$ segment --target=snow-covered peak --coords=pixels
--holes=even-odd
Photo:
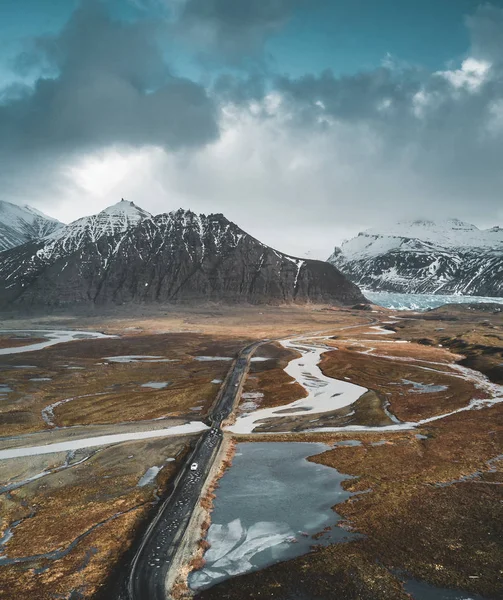
[[[41,238],[49,234],[62,227],[63,224],[28,205],[21,206],[0,200],[0,251],[8,249],[22,244],[32,240]]]
[[[94,242],[103,236],[109,235],[113,235],[118,232],[126,231],[130,227],[135,225],[143,219],[151,217],[150,213],[137,206],[132,202],[122,199],[121,201],[106,208],[97,214],[84,217],[72,222],[61,230],[48,237],[55,241],[70,242],[78,245],[83,239]]]
[[[123,199],[121,201],[106,208],[97,214],[81,218],[46,237],[47,242],[44,248],[39,251],[40,255],[49,256],[55,253],[75,251],[84,244],[96,241],[105,236],[112,236],[117,233],[124,232],[131,227],[136,225],[141,221],[151,217],[150,213],[130,202]]]
[[[443,248],[447,249],[468,247],[472,248],[499,249],[503,250],[503,228],[496,227],[486,230],[480,230],[475,225],[456,219],[447,219],[442,221],[420,220],[404,221],[377,228],[372,228],[359,233],[356,237],[342,243],[342,252],[346,260],[357,260],[361,258],[377,256],[396,249],[403,251],[415,251],[420,247]]]
[[[143,219],[152,216],[148,212],[134,204],[134,202],[121,199],[122,200],[106,208],[98,214],[101,215],[108,215],[114,217],[118,217],[121,219],[127,219],[132,223],[136,223]]]

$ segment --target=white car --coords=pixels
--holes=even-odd
[[[193,471],[197,471],[198,467],[198,463],[195,462],[190,465],[190,470]]]

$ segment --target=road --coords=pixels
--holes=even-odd
[[[250,359],[256,348],[264,342],[256,342],[241,351],[223,385],[214,407],[209,416],[211,428],[200,437],[194,449],[187,459],[173,485],[173,492],[163,503],[144,535],[140,545],[131,563],[127,579],[119,594],[119,599],[130,600],[166,600],[165,580],[188,525],[193,512],[200,498],[203,487],[223,439],[221,424],[231,413],[245,378]],[[198,463],[197,471],[190,471],[191,463]]]

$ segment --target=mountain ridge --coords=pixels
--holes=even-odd
[[[421,220],[401,222],[380,229],[367,229],[335,248],[328,261],[342,271],[356,284],[367,290],[407,293],[446,294],[461,294],[479,296],[503,296],[503,229],[498,226],[483,230],[457,219],[450,219],[439,222]]]
[[[131,203],[118,203],[95,215],[78,220],[40,241],[28,243],[0,254],[0,279],[5,283],[0,289],[0,305],[66,305],[91,302],[97,304],[135,302],[199,302],[203,300],[258,303],[273,302],[314,302],[352,304],[366,301],[359,289],[328,263],[297,258],[272,249],[248,234],[221,214],[199,215],[183,209],[153,216]],[[133,220],[124,218],[124,212],[134,214]]]
[[[20,245],[35,239],[40,239],[54,232],[64,225],[59,221],[28,205],[21,206],[0,200],[0,252]]]

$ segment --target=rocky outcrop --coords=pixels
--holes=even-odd
[[[108,220],[106,230],[97,233],[94,216],[88,227],[81,219],[77,228],[72,224],[40,242],[27,244],[0,254],[0,305],[36,306],[41,305],[61,306],[79,303],[120,304],[129,302],[160,303],[215,301],[261,303],[304,302],[353,304],[366,301],[356,285],[350,282],[333,266],[325,262],[299,259],[284,254],[264,245],[219,214],[206,216],[181,210],[152,217],[146,213],[128,225],[120,218],[110,228]],[[107,209],[108,213],[120,211],[119,203],[114,210]]]

